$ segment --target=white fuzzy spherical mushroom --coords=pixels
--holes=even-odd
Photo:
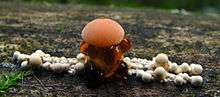
[[[127,64],[128,68],[136,69],[141,68],[143,68],[143,65],[137,63],[131,62],[127,61],[129,62],[124,62]]]
[[[46,54],[41,50],[36,50],[35,53],[40,55],[42,57]]]
[[[134,69],[128,69],[128,75],[130,75],[130,76],[136,73],[136,70]]]
[[[174,81],[174,80],[176,77],[176,75],[171,73],[168,73],[167,76],[168,79]]]
[[[71,64],[65,63],[54,63],[50,65],[50,69],[55,72],[58,73],[60,73],[69,69],[70,65]]]
[[[79,61],[84,64],[86,60],[86,55],[82,53],[79,53],[76,57],[78,60]]]
[[[55,63],[56,60],[55,57],[50,57],[51,63]]]
[[[176,74],[182,73],[182,68],[178,67],[175,71]]]
[[[146,72],[145,72],[143,73],[142,74],[142,80],[145,82],[150,82],[152,79],[152,75],[150,73]]]
[[[85,54],[81,53],[80,53],[75,57],[78,59],[84,59],[85,58]]]
[[[68,63],[68,60],[66,59],[62,59],[61,58],[60,63]]]
[[[42,60],[41,56],[38,54],[34,53],[30,55],[29,61],[29,65],[31,65],[31,67],[41,67],[39,66],[43,63]]]
[[[48,58],[52,56],[50,54],[46,54],[45,53],[44,57]]]
[[[42,67],[45,69],[49,70],[50,68],[51,63],[50,62],[46,62],[42,64]]]
[[[171,62],[169,71],[171,72],[175,72],[177,70],[178,66],[178,64],[176,63],[172,63]]]
[[[125,62],[130,62],[132,60],[128,57],[126,57],[122,60]]]
[[[60,60],[67,60],[67,58],[65,57],[61,57]]]
[[[82,70],[84,68],[84,64],[80,62],[79,62],[76,64],[71,66],[71,68],[73,68],[77,70]]]
[[[43,57],[43,61],[46,62],[53,62],[51,57]]]
[[[55,63],[60,63],[61,61],[60,57],[59,59],[58,57],[55,61]]]
[[[69,73],[73,75],[77,74],[76,73],[76,70],[74,69],[69,69],[68,72]]]
[[[15,62],[18,58],[18,57],[21,53],[19,51],[15,51],[13,54],[13,60],[15,60]]]
[[[136,73],[137,78],[138,77],[142,77],[142,74],[145,72],[142,70],[137,70]]]
[[[155,57],[156,67],[159,67],[160,66],[167,70],[169,70],[169,66],[170,67],[168,63],[169,61],[168,56],[166,54],[162,53],[159,54]]]
[[[202,85],[203,81],[203,78],[200,76],[191,76],[190,79],[190,83],[195,86],[199,86]]]
[[[182,85],[186,83],[186,81],[180,76],[176,76],[175,80],[174,78],[174,83],[178,85]]]
[[[143,65],[139,63],[136,63],[136,68],[138,69],[142,69],[143,67]]]
[[[148,65],[149,65],[148,62],[148,60],[146,59],[142,59],[139,63],[143,65],[143,66]]]
[[[191,69],[188,63],[182,63],[179,67],[180,70],[181,68],[182,73],[189,72],[191,71]]]
[[[27,67],[28,65],[28,61],[24,61],[21,63],[21,67]]]
[[[162,83],[164,83],[173,81],[173,80],[166,78],[166,79],[159,81]]]
[[[201,65],[197,64],[192,64],[190,65],[191,69],[191,74],[196,75],[198,75],[202,73],[203,69]]]
[[[142,67],[149,70],[153,70],[152,69],[151,65],[147,64],[146,64]]]
[[[50,70],[54,71],[59,70],[59,69],[61,66],[61,64],[59,63],[53,63],[49,65]]]
[[[152,70],[147,70],[146,72],[150,73],[152,76],[154,73],[154,71]]]
[[[30,57],[29,55],[23,54],[19,54],[17,60],[20,62],[28,60]]]
[[[75,64],[79,62],[78,59],[74,58],[68,58],[68,63],[72,64],[76,65]]]
[[[154,71],[154,73],[155,77],[161,79],[159,80],[164,80],[165,79],[167,75],[167,71],[162,67],[157,67]]]
[[[51,57],[52,61],[52,63],[60,63],[61,59],[58,57]]]
[[[154,65],[156,65],[155,61],[148,61],[146,65],[143,67],[149,69],[149,70],[153,70],[157,67]]]
[[[132,62],[136,63],[137,61],[138,63],[138,59],[136,58],[132,58],[131,61]]]
[[[178,76],[181,76],[184,80],[189,81],[190,80],[190,76],[186,73],[179,73]]]
[[[166,54],[162,53],[158,54],[155,58],[155,62],[161,64],[168,63],[169,59],[168,61],[168,56]]]
[[[144,65],[148,62],[147,59],[144,59],[138,58],[138,62],[136,62],[142,65]]]
[[[37,50],[34,52],[39,54],[44,52],[41,50]]]

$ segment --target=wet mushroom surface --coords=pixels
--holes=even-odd
[[[152,9],[136,9],[126,8],[128,9],[105,7],[99,7],[79,5],[77,6],[65,5],[57,5],[51,6],[39,4],[12,3],[0,2],[0,70],[1,74],[5,74],[22,70],[17,66],[12,64],[12,53],[17,50],[23,53],[30,54],[36,50],[40,49],[54,56],[74,57],[80,52],[81,32],[86,24],[93,19],[101,17],[106,17],[114,19],[122,25],[126,33],[126,36],[132,41],[133,48],[124,56],[146,58],[150,60],[159,53],[165,53],[169,55],[170,60],[179,64],[184,62],[201,64],[204,69],[202,75],[205,83],[200,87],[194,87],[189,84],[181,86],[177,86],[173,83],[158,83],[160,82],[145,83],[141,82],[140,79],[130,76],[126,82],[115,81],[103,84],[96,88],[89,88],[85,85],[87,84],[83,74],[78,76],[72,76],[68,74],[55,74],[51,72],[41,71],[35,71],[34,75],[23,79],[22,83],[19,84],[19,87],[14,87],[9,89],[5,96],[84,96],[88,97],[93,96],[115,96],[120,96],[124,97],[129,96],[150,96],[155,97],[166,96],[171,97],[176,96],[191,97],[198,96],[207,97],[220,96],[220,24],[220,15],[213,16],[196,13],[185,14],[177,13],[172,13],[168,11]]]
[[[100,18],[102,19],[96,19],[90,22],[83,28],[82,35],[83,40],[80,45],[80,52],[85,54],[86,56],[86,68],[87,66],[92,69],[97,68],[101,70],[100,77],[101,75],[108,78],[109,78],[116,75],[118,78],[123,79],[124,75],[115,73],[118,71],[123,72],[124,72],[125,76],[127,72],[126,68],[129,69],[125,66],[120,65],[123,64],[124,53],[126,53],[131,47],[132,46],[130,41],[129,40],[124,34],[125,33],[123,27],[115,21],[111,19],[104,19]],[[120,67],[123,68],[124,66],[125,70],[126,71],[121,70]]]

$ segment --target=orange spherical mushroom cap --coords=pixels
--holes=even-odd
[[[99,47],[107,47],[118,44],[123,40],[124,36],[125,33],[123,28],[122,28],[120,24],[113,20],[109,19],[95,19],[87,24],[84,28],[82,32],[82,36],[83,40],[89,44]]]

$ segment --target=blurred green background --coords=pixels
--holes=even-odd
[[[71,4],[83,4],[96,5],[100,5],[116,7],[129,7],[146,8],[144,7],[150,8],[148,7],[153,8],[170,9],[184,9],[190,11],[214,11],[218,13],[220,12],[220,0],[0,0],[1,1],[17,1],[34,2],[41,2],[55,4],[53,3]]]

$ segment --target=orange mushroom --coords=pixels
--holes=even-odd
[[[82,36],[84,41],[92,45],[94,45],[98,47],[108,47],[119,43],[123,40],[124,36],[124,29],[116,22],[110,19],[97,19],[88,23],[84,28],[82,32]]]
[[[81,43],[80,48],[80,52],[85,54],[87,57],[87,63],[94,63],[95,67],[100,69],[104,77],[110,77],[114,75],[120,77],[123,72],[120,71],[120,67],[121,68],[123,63],[122,59],[124,58],[124,53],[128,51],[131,47],[131,45],[130,41],[126,38],[125,37],[125,33],[123,29],[119,23],[110,19],[95,19],[87,24],[84,28],[82,32],[82,36],[83,40]],[[127,72],[126,69],[125,72]]]

